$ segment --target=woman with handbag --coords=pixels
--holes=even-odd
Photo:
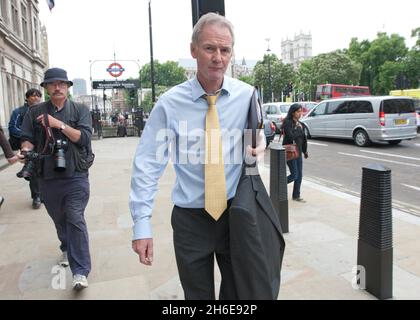
[[[302,114],[302,107],[298,102],[291,105],[287,115],[282,124],[283,137],[283,141],[282,143],[286,150],[287,158],[287,164],[291,173],[287,178],[288,183],[294,182],[293,192],[292,197],[294,201],[305,202],[300,195],[300,191],[303,173],[303,164],[302,153],[306,159],[308,158],[307,147],[307,139],[303,127],[303,125],[299,120]]]

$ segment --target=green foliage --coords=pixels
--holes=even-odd
[[[152,99],[152,95],[151,91],[150,91],[145,94],[145,95],[141,105],[144,111],[149,113],[152,110],[153,106]],[[169,88],[161,86],[156,86],[156,96],[158,97],[166,91]]]
[[[274,53],[269,55],[265,54],[263,60],[264,61],[258,61],[254,69],[254,73],[255,85],[259,86],[262,90],[263,94],[263,101],[271,101],[270,89],[269,72],[269,67],[271,70],[271,84],[275,101],[281,101],[282,92],[285,87],[289,82],[293,82],[295,77],[295,72],[292,65],[283,64]]]
[[[155,85],[163,86],[167,87],[171,87],[181,83],[187,80],[186,74],[186,70],[178,65],[178,63],[173,61],[168,61],[161,64],[158,60],[154,60],[154,74]],[[151,80],[150,63],[144,65],[140,71],[141,79],[141,84],[143,88],[151,88]]]
[[[356,38],[352,39],[348,51],[349,56],[354,60],[362,64],[362,70],[360,80],[360,84],[369,86],[373,94],[386,94],[391,90],[395,88],[395,78],[399,72],[406,74],[407,72],[411,74],[413,69],[408,60],[414,60],[406,58],[411,55],[406,47],[404,38],[396,34],[388,35],[381,32],[377,34],[377,38],[371,42],[365,40],[359,43]],[[411,76],[415,79],[415,74]]]
[[[255,82],[255,80],[253,76],[249,76],[243,75],[245,76],[240,76],[238,79],[253,86]]]
[[[296,83],[299,90],[304,92],[307,99],[312,99],[315,95],[316,85],[320,84],[329,83],[343,84],[358,85],[362,66],[361,64],[351,59],[348,54],[340,50],[339,50],[328,53],[319,55],[302,63],[297,73],[297,78]]]

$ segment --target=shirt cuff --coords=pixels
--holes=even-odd
[[[151,227],[150,218],[146,218],[138,221],[134,224],[133,229],[133,240],[143,239],[152,238],[152,231]]]

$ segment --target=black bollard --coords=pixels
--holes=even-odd
[[[364,281],[367,291],[380,299],[387,299],[392,298],[393,251],[392,240],[392,204],[391,181],[391,170],[379,164],[371,164],[363,168],[359,228],[358,251],[357,263],[359,267],[363,267],[365,277]]]
[[[280,143],[270,143],[270,197],[274,207],[278,213],[283,233],[289,233],[288,205],[287,184],[286,159],[285,154],[285,150]]]

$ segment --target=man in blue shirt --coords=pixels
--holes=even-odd
[[[32,88],[27,91],[25,95],[26,101],[24,105],[18,108],[13,111],[8,125],[9,133],[9,140],[14,151],[15,150],[19,150],[20,148],[21,128],[23,119],[29,108],[41,102],[42,93],[38,89]],[[32,209],[39,209],[41,205],[41,200],[39,188],[38,179],[34,174],[33,176],[29,178],[29,183],[31,194],[31,198],[33,199],[32,204]]]
[[[171,157],[176,174],[176,182],[171,196],[175,205],[172,214],[172,222],[176,260],[180,278],[186,299],[215,299],[214,280],[214,256],[216,256],[222,277],[219,299],[237,299],[233,280],[233,272],[230,260],[228,209],[239,182],[243,160],[242,139],[247,123],[247,118],[253,87],[242,82],[224,75],[232,57],[234,41],[233,26],[224,17],[213,13],[209,13],[201,17],[194,27],[190,49],[192,55],[197,61],[197,76],[171,89],[161,96],[154,107],[140,140],[134,160],[129,204],[134,223],[132,248],[139,255],[140,263],[151,266],[153,261],[153,242],[150,222],[154,198],[156,194],[158,181]],[[205,209],[204,163],[206,143],[205,131],[206,117],[209,108],[205,95],[218,95],[216,105],[222,139],[227,208],[219,219],[215,220]],[[260,154],[265,150],[265,139],[262,130],[259,136],[257,148],[250,152]]]

